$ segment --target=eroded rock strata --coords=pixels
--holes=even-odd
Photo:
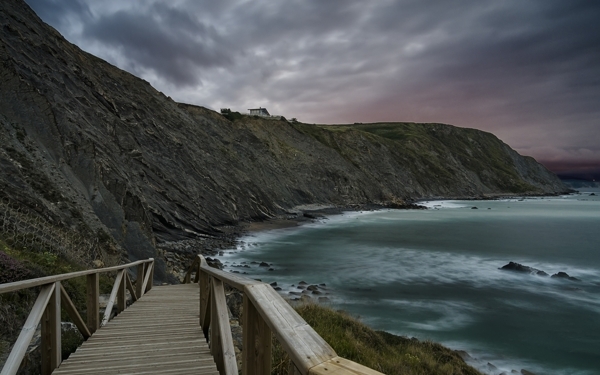
[[[555,194],[567,190],[560,180],[531,158],[521,156],[490,133],[440,124],[388,123],[328,127],[240,116],[233,122],[206,108],[175,102],[145,81],[123,71],[67,42],[57,31],[42,22],[22,0],[3,0],[0,5],[0,188],[3,207],[18,205],[21,219],[32,218],[39,226],[79,236],[89,243],[82,258],[102,258],[104,264],[157,256],[157,243],[187,239],[210,242],[213,237],[226,234],[241,221],[256,221],[286,214],[297,205],[314,204],[341,206],[376,204],[399,206],[414,199],[437,197],[479,197],[512,194]],[[165,264],[161,261],[155,277],[165,280]]]

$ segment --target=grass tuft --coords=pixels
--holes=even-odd
[[[296,308],[299,314],[331,345],[338,355],[389,375],[482,375],[478,371],[466,364],[459,354],[436,343],[397,336],[383,331],[376,331],[344,312],[320,305],[314,304],[303,304]],[[281,370],[287,366],[279,355],[281,350],[276,344],[274,362]],[[285,373],[273,371],[274,374]]]

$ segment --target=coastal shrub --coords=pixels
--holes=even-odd
[[[12,282],[29,278],[31,273],[22,263],[6,254],[4,251],[0,250],[0,284]]]
[[[459,354],[439,344],[427,341],[422,341],[394,335],[383,331],[375,331],[347,313],[317,304],[303,304],[296,307],[297,312],[331,345],[338,355],[389,375],[482,375],[478,371],[466,364]],[[273,349],[273,369],[272,374],[286,374],[289,365],[289,361],[280,345],[276,342]]]

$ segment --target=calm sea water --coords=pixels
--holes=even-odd
[[[466,350],[474,359],[471,363],[490,375],[524,369],[541,374],[600,374],[600,189],[582,189],[579,195],[518,200],[428,202],[429,210],[393,210],[347,213],[296,228],[264,232],[244,237],[238,249],[226,252],[221,258],[228,270],[237,270],[268,282],[276,281],[285,294],[302,280],[312,284],[325,283],[333,305],[359,317],[370,326],[397,334],[436,341],[455,349]],[[580,282],[562,280],[498,270],[510,260],[537,268],[551,274],[562,271],[579,278]],[[271,262],[272,271],[253,262]],[[251,268],[238,268],[244,262]]]

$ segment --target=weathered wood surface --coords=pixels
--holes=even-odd
[[[197,283],[159,287],[155,287],[123,312],[100,329],[55,370],[54,374],[211,374],[219,374],[199,324],[198,299],[199,291]]]
[[[336,353],[322,337],[318,335],[310,325],[300,317],[296,311],[286,302],[280,296],[270,285],[262,283],[245,287],[246,295],[278,340],[302,374],[308,374],[311,368],[336,357]]]
[[[27,319],[13,348],[6,361],[1,373],[3,375],[13,375],[17,373],[20,364],[35,333],[37,325],[41,320],[47,305],[51,298],[56,284],[52,283],[44,286],[39,294],[33,307]]]
[[[309,375],[383,375],[379,372],[349,360],[340,357],[336,357],[328,361],[320,364],[310,369]]]

